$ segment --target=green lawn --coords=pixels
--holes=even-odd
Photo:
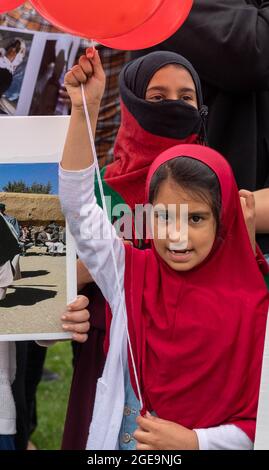
[[[56,381],[46,382],[41,382],[38,387],[37,402],[38,426],[31,438],[32,442],[41,450],[55,450],[60,449],[64,423],[72,373],[72,353],[70,341],[63,342],[59,342],[53,346],[48,348],[47,356],[45,366],[48,369],[59,374],[60,379]]]

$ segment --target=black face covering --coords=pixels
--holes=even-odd
[[[143,129],[155,135],[171,138],[180,139],[185,139],[191,135],[197,134],[201,142],[205,142],[204,121],[208,109],[203,105],[203,100],[200,81],[198,75],[190,63],[183,57],[174,52],[154,52],[133,61],[125,66],[120,75],[120,92],[122,100],[129,111],[139,123]],[[191,75],[195,84],[198,106],[198,110],[182,100],[164,100],[160,102],[153,103],[145,100],[145,96],[148,85],[155,73],[163,67],[171,64],[176,64],[185,68]]]

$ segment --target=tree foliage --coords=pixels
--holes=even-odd
[[[50,194],[52,190],[52,185],[49,181],[47,184],[43,184],[35,182],[32,183],[31,186],[27,185],[24,181],[20,180],[18,181],[8,182],[7,185],[2,188],[3,192],[22,193],[44,194]]]

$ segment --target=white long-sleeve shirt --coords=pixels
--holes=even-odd
[[[124,404],[124,374],[127,363],[127,342],[124,315],[127,306],[121,304],[121,298],[125,299],[124,289],[125,251],[123,243],[97,203],[94,193],[94,165],[86,169],[78,171],[69,171],[59,168],[59,192],[61,204],[72,234],[76,242],[78,256],[90,271],[93,278],[101,290],[105,298],[109,302],[113,316],[110,333],[110,345],[103,374],[98,381],[93,417],[87,447],[93,450],[107,450],[116,448],[122,419]],[[194,429],[198,437],[200,450],[249,450],[253,448],[253,443],[241,429],[234,425],[221,425],[221,426],[204,429]],[[112,254],[112,246],[114,251],[119,278],[120,292],[117,286]]]

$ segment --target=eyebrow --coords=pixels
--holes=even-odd
[[[153,91],[169,91],[169,89],[167,87],[163,86],[155,86],[148,88],[146,92]],[[177,91],[184,92],[189,92],[196,93],[196,90],[191,88],[181,88]]]
[[[190,216],[200,215],[203,216],[208,216],[212,213],[209,211],[204,211],[196,210],[198,211],[188,212],[189,217]]]
[[[203,216],[208,216],[212,213],[210,211],[196,210],[197,211],[188,212],[188,216],[200,215]],[[169,210],[167,209],[162,209],[154,208],[154,212],[158,214],[159,213],[169,213]]]

